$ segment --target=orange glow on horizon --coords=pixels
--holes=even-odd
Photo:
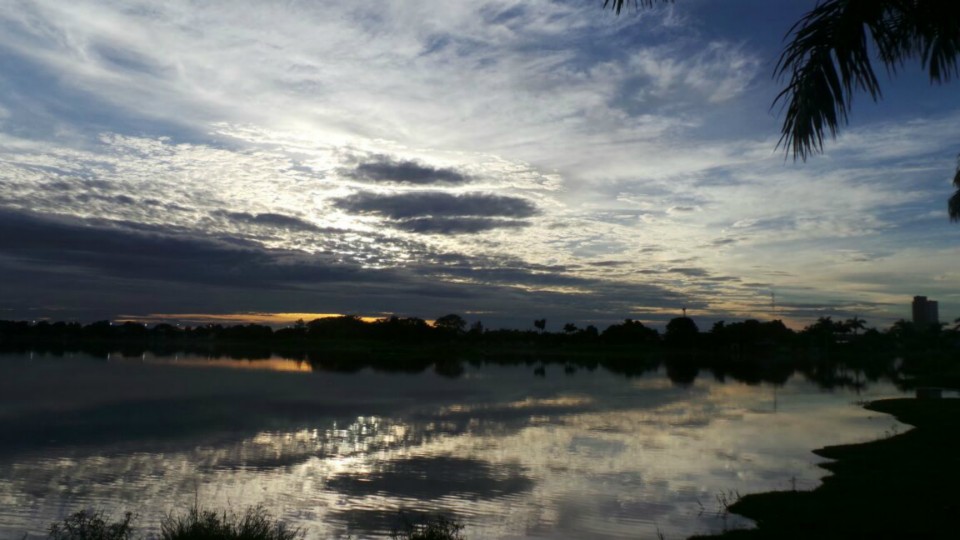
[[[283,326],[290,325],[299,320],[307,322],[317,319],[345,316],[338,313],[291,313],[246,312],[242,313],[213,314],[155,313],[140,316],[136,315],[124,315],[118,318],[118,322],[158,323],[182,323],[194,325],[211,324],[261,324],[273,326]],[[363,322],[373,322],[381,318],[379,317],[359,316]]]

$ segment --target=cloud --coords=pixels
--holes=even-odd
[[[668,269],[671,272],[681,274],[690,277],[704,277],[710,274],[706,269],[694,267],[676,267]]]
[[[24,212],[0,211],[0,279],[6,284],[0,302],[24,313],[39,306],[68,306],[56,313],[76,313],[78,318],[113,317],[120,313],[202,313],[273,312],[323,309],[343,313],[404,313],[421,316],[433,312],[465,312],[467,307],[491,313],[483,318],[487,323],[524,324],[530,313],[547,311],[571,320],[619,319],[632,313],[633,305],[673,305],[684,301],[682,296],[654,284],[626,285],[569,274],[565,267],[528,264],[517,258],[467,256],[444,252],[419,257],[404,268],[373,268],[357,263],[343,262],[336,253],[311,254],[294,250],[266,248],[257,243],[229,237],[200,236],[183,228],[95,219],[41,216]],[[592,292],[590,307],[574,300],[585,291]]]
[[[334,230],[335,229],[323,228],[299,218],[276,213],[265,213],[255,214],[244,212],[214,211],[212,215],[225,217],[237,223],[272,227],[284,230],[306,232],[321,232]]]
[[[499,219],[475,217],[462,217],[440,218],[426,217],[402,220],[395,223],[395,227],[410,232],[432,234],[471,234],[499,228],[521,228],[530,226],[530,222],[519,220]]]
[[[394,220],[394,226],[411,232],[426,233],[448,233],[453,234],[474,233],[497,228],[520,228],[530,224],[520,219],[536,216],[540,212],[533,203],[524,198],[480,193],[453,194],[444,192],[428,191],[384,194],[369,192],[362,192],[332,201],[337,208],[351,213],[377,215]]]
[[[299,283],[342,281],[373,281],[377,272],[363,271],[354,266],[338,264],[335,260],[321,257],[304,258],[302,254],[280,251],[268,252],[255,244],[234,240],[184,237],[174,228],[136,226],[150,231],[126,230],[120,223],[113,226],[93,226],[75,219],[50,219],[23,213],[0,212],[0,226],[6,233],[0,237],[0,252],[27,265],[38,264],[71,270],[82,274],[224,286],[246,287],[289,288]]]
[[[462,184],[470,181],[471,177],[452,168],[439,168],[409,160],[396,160],[384,155],[374,156],[372,160],[358,164],[354,169],[345,171],[346,175],[355,179],[376,182],[423,185],[434,184],[447,184],[451,185]]]
[[[46,236],[47,253],[21,246],[0,255],[51,272],[164,280],[164,261],[137,253],[140,245],[176,256],[194,277],[171,272],[168,280],[215,285],[215,273],[199,268],[203,249],[237,262],[236,268],[218,267],[224,283],[277,284],[313,282],[307,267],[356,271],[362,288],[371,274],[404,290],[388,298],[400,306],[409,290],[429,291],[432,283],[409,276],[420,271],[504,288],[519,304],[579,313],[657,305],[691,294],[713,303],[744,304],[742,289],[702,290],[708,276],[740,276],[749,281],[768,280],[755,266],[793,269],[791,276],[770,274],[771,287],[805,286],[824,295],[858,298],[868,294],[850,271],[862,256],[838,257],[837,253],[894,254],[916,246],[917,269],[892,256],[872,260],[884,291],[923,288],[952,264],[936,251],[956,236],[944,219],[929,216],[944,209],[960,123],[953,92],[930,89],[927,109],[898,109],[894,99],[868,111],[816,160],[793,165],[774,152],[778,120],[766,110],[778,87],[758,73],[762,59],[775,59],[790,12],[764,7],[765,24],[744,35],[749,17],[705,19],[701,7],[676,4],[685,23],[666,27],[660,9],[617,18],[580,2],[492,0],[474,2],[290,3],[279,9],[250,0],[233,4],[135,0],[123,2],[36,0],[0,12],[0,208],[57,217],[72,238],[103,237],[102,246],[131,250],[128,271],[117,253],[75,250]],[[611,297],[612,287],[650,286],[629,301]],[[449,297],[478,296],[468,287],[448,287]],[[371,295],[358,294],[355,301],[370,306],[387,305]],[[695,264],[701,274],[666,271]],[[608,260],[632,261],[629,266],[589,264]],[[696,262],[670,262],[697,254]]]

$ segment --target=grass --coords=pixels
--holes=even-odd
[[[820,540],[839,538],[907,538],[914,539],[957,538],[957,517],[960,512],[960,400],[932,400],[896,399],[877,401],[866,406],[870,410],[891,414],[916,428],[867,443],[827,447],[813,451],[818,455],[835,461],[820,465],[833,473],[814,491],[786,491],[747,495],[730,505],[730,511],[755,520],[757,529],[729,531],[712,538],[727,539],[783,539],[816,538]]]
[[[160,540],[296,540],[303,537],[303,532],[275,519],[261,506],[251,507],[238,514],[212,511],[195,506],[184,514],[169,514],[161,523]],[[48,538],[52,540],[132,540],[145,537],[135,536],[134,517],[131,513],[126,513],[123,519],[110,523],[101,511],[81,510],[69,516],[62,521],[50,524]]]
[[[134,528],[133,523],[136,517],[131,513],[127,512],[121,520],[110,523],[101,511],[80,510],[60,522],[51,524],[48,531],[48,537],[52,540],[129,540],[133,539]]]
[[[304,538],[304,530],[292,528],[274,517],[261,506],[250,507],[238,514],[204,509],[196,505],[184,514],[169,514],[161,523],[161,532],[157,540],[298,540]],[[101,511],[81,510],[69,516],[62,521],[51,524],[48,530],[50,540],[139,540],[147,537],[135,536],[135,516],[127,512],[122,519],[111,523]],[[441,516],[435,518],[425,517],[415,522],[405,520],[402,528],[392,534],[393,540],[463,540],[462,531],[464,526],[452,519]]]
[[[229,514],[225,511],[219,512],[194,506],[184,515],[170,515],[161,522],[161,540],[295,540],[304,536],[302,530],[288,527],[284,522],[275,519],[261,506],[252,507],[239,514]]]

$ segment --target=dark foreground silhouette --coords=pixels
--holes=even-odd
[[[834,460],[820,465],[832,473],[814,491],[787,491],[746,495],[727,508],[731,511],[757,521],[758,529],[730,531],[718,536],[705,538],[738,539],[862,539],[885,538],[922,539],[957,538],[957,516],[960,508],[960,400],[955,399],[894,399],[872,402],[865,407],[870,410],[894,415],[898,420],[916,426],[909,431],[868,443],[825,447],[814,451],[817,455]]]
[[[195,506],[182,514],[171,513],[160,524],[161,533],[155,540],[297,540],[305,537],[305,531],[290,527],[282,521],[276,519],[262,506],[251,507],[240,513],[219,512]],[[48,530],[48,540],[138,540],[155,537],[146,537],[137,533],[136,517],[127,512],[122,519],[112,520],[99,511],[80,510],[59,522],[52,523]],[[462,540],[463,524],[442,516],[434,517],[426,516],[413,520],[401,515],[398,519],[398,526],[391,537],[397,540]]]

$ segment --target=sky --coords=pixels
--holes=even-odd
[[[548,331],[569,323],[602,327],[629,317],[659,326],[685,309],[704,330],[716,320],[779,319],[798,329],[820,316],[859,317],[880,328],[910,316],[910,299],[921,294],[939,301],[941,321],[960,317],[960,225],[949,223],[946,208],[960,140],[960,102],[956,85],[930,85],[917,66],[905,65],[893,78],[882,72],[883,101],[855,95],[850,125],[818,155],[799,163],[777,148],[782,115],[773,101],[784,84],[771,76],[790,26],[816,3],[811,0],[684,0],[651,10],[626,9],[618,18],[598,0],[384,0],[376,2],[289,1],[0,0],[0,319],[282,321],[314,314],[436,317],[453,312],[489,327],[531,328],[534,318],[546,318]]]

